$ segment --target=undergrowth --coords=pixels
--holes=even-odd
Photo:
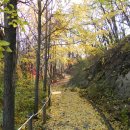
[[[32,113],[33,115],[34,105],[34,80],[22,78],[20,79],[16,82],[15,102],[15,116],[16,128],[17,128],[21,125],[27,120],[28,116],[28,115]],[[39,102],[39,109],[41,108],[42,104],[43,94],[44,96],[42,88],[42,82],[40,82],[39,95],[39,99],[42,99]],[[3,86],[3,84],[1,84],[0,87],[0,108],[2,108]],[[0,126],[2,126],[2,109],[0,109]]]
[[[28,115],[33,114],[34,106],[34,80],[28,79],[21,79],[23,80],[19,80],[17,83],[16,92],[16,109],[15,107],[16,113],[16,118],[15,118],[17,126],[21,125],[28,117]],[[40,82],[39,89],[39,99],[42,99],[39,102],[39,109],[42,105],[43,93],[42,86],[42,82]]]
[[[130,103],[128,94],[124,93],[123,92],[124,96],[119,96],[119,93],[117,88],[116,79],[117,81],[119,75],[124,76],[130,71],[129,67],[130,63],[129,61],[130,53],[130,48],[128,43],[126,43],[118,46],[106,52],[107,53],[103,56],[99,56],[95,57],[95,59],[90,57],[87,59],[82,60],[74,65],[74,66],[71,71],[72,78],[69,83],[71,86],[75,87],[79,86],[80,90],[81,88],[80,95],[85,97],[90,100],[91,100],[95,103],[98,108],[100,108],[105,115],[108,119],[115,130],[119,130],[120,129],[124,130],[128,130],[128,121],[129,105]],[[90,62],[89,58],[93,60]]]

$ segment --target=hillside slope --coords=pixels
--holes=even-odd
[[[116,129],[117,125],[120,129],[127,130],[129,125],[129,111],[130,105],[129,107],[130,101],[130,36],[128,36],[119,42],[121,43],[119,44],[113,48],[106,51],[104,55],[102,56],[98,56],[92,57],[92,60],[88,59],[83,60],[78,63],[73,67],[72,72],[72,78],[70,82],[73,86],[75,86],[80,85],[81,89],[82,87],[81,94],[86,97],[93,101],[102,111],[107,117],[108,118],[115,129]]]

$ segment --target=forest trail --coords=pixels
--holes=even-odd
[[[56,84],[52,87],[52,106],[49,108],[48,113],[49,118],[45,126],[45,130],[108,130],[104,123],[103,119],[100,117],[98,113],[87,100],[80,97],[78,92],[72,91],[73,90],[69,87],[65,86],[65,83],[66,85],[68,79],[65,79]]]

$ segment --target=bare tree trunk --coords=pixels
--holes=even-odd
[[[49,22],[49,27],[48,34],[49,32],[48,41],[48,48],[47,46],[48,50],[48,61],[50,57],[50,51],[51,37],[51,18],[50,18]],[[48,97],[49,99],[48,106],[52,105],[51,104],[51,97],[49,97],[51,93],[51,76],[50,74],[50,78],[48,86]],[[50,16],[51,17],[52,11],[50,14],[49,12],[49,18]],[[51,11],[51,10],[50,9],[50,11]]]
[[[7,28],[5,28],[5,40],[9,42],[10,43],[10,47],[12,51],[11,53],[7,52],[5,54],[5,58],[4,75],[4,94],[3,103],[4,101],[3,110],[3,130],[14,130],[15,124],[14,120],[15,104],[15,87],[14,80],[15,68],[16,60],[15,62],[16,54],[16,28],[12,27],[14,26],[9,25],[9,22],[13,21],[12,20],[12,19],[7,17],[11,15],[5,13],[4,15],[4,19],[5,25]],[[8,4],[7,2],[7,6],[8,8],[12,7],[8,5],[13,5],[15,10],[17,10],[17,0],[9,0]]]
[[[112,21],[110,19],[106,18],[106,22],[109,24],[111,32],[110,30],[109,35],[109,37],[112,43],[113,41],[113,37],[112,37],[113,35],[116,40],[116,38],[115,33],[113,28],[112,25]],[[103,3],[100,3],[100,7],[103,13],[106,14],[106,12],[102,4]]]
[[[52,67],[53,71],[53,72],[52,76],[55,81],[56,77],[57,69],[56,70],[57,66],[56,55],[56,43],[54,42],[53,55],[53,57],[55,60]]]
[[[125,18],[125,20],[126,20],[129,27],[130,29],[130,21],[128,16],[124,10],[123,9],[122,14]],[[117,5],[118,10],[121,10],[118,5],[116,1],[115,2],[116,7]],[[120,0],[120,2],[122,6],[122,2]]]
[[[48,3],[47,1],[46,6],[46,17],[45,15],[46,20],[46,24],[45,27],[46,25],[45,30],[45,48],[44,61],[44,80],[43,85],[44,89],[43,87],[45,93],[47,89],[47,75],[48,61],[48,5],[47,7]]]
[[[47,77],[48,63],[48,36],[47,38],[48,34],[48,0],[46,2],[46,12],[45,17],[46,21],[45,30],[45,42],[44,46],[45,50],[44,59],[44,74],[43,87],[43,91],[45,95],[44,100],[46,100],[47,85]],[[46,122],[46,105],[45,108],[43,110],[44,115],[43,120],[44,125]]]
[[[41,41],[41,0],[38,0],[38,48],[36,52],[36,72],[35,87],[35,94],[34,109],[34,113],[37,113],[38,109],[39,94],[39,77],[40,63],[40,55]]]
[[[114,35],[116,43],[119,41],[118,36],[118,31],[116,23],[115,17],[114,15],[111,19],[113,24],[113,27]]]

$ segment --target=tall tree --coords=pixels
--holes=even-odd
[[[48,0],[46,3],[46,12],[45,17],[46,21],[45,28],[45,42],[44,46],[45,50],[44,59],[45,63],[44,61],[44,80],[43,87],[44,85],[44,90],[46,93],[47,87],[47,75],[48,61],[48,21],[49,23],[48,18]]]
[[[40,56],[41,42],[41,17],[42,13],[41,8],[41,0],[38,0],[38,47],[36,53],[36,72],[35,87],[35,98],[34,109],[34,113],[37,113],[38,109],[38,96],[39,98],[38,94],[39,95],[38,91],[39,89],[38,90],[39,84],[39,77],[40,63]]]
[[[46,95],[47,87],[47,75],[48,61],[48,56],[47,58],[48,52],[47,46],[48,42],[48,35],[47,37],[48,33],[48,7],[47,9],[48,5],[48,1],[46,1],[46,12],[45,17],[46,21],[45,28],[45,42],[44,46],[45,50],[44,59],[44,73],[43,88],[43,93]],[[46,106],[44,109],[44,113],[43,122],[45,125],[46,121]],[[46,96],[45,95],[44,100],[45,102],[46,98],[45,100]]]
[[[14,122],[15,103],[15,87],[14,80],[15,68],[16,60],[15,62],[16,54],[16,27],[13,27],[15,26],[8,24],[11,23],[13,19],[11,18],[11,14],[9,13],[5,13],[4,15],[4,19],[5,27],[6,27],[4,31],[5,31],[5,40],[9,42],[10,43],[10,47],[12,51],[13,52],[5,52],[5,59],[4,76],[4,94],[3,103],[4,101],[3,108],[3,130],[14,130],[15,123]],[[12,5],[13,7],[16,12],[17,8],[17,0],[9,0],[7,4],[4,6],[10,10],[12,10]]]

